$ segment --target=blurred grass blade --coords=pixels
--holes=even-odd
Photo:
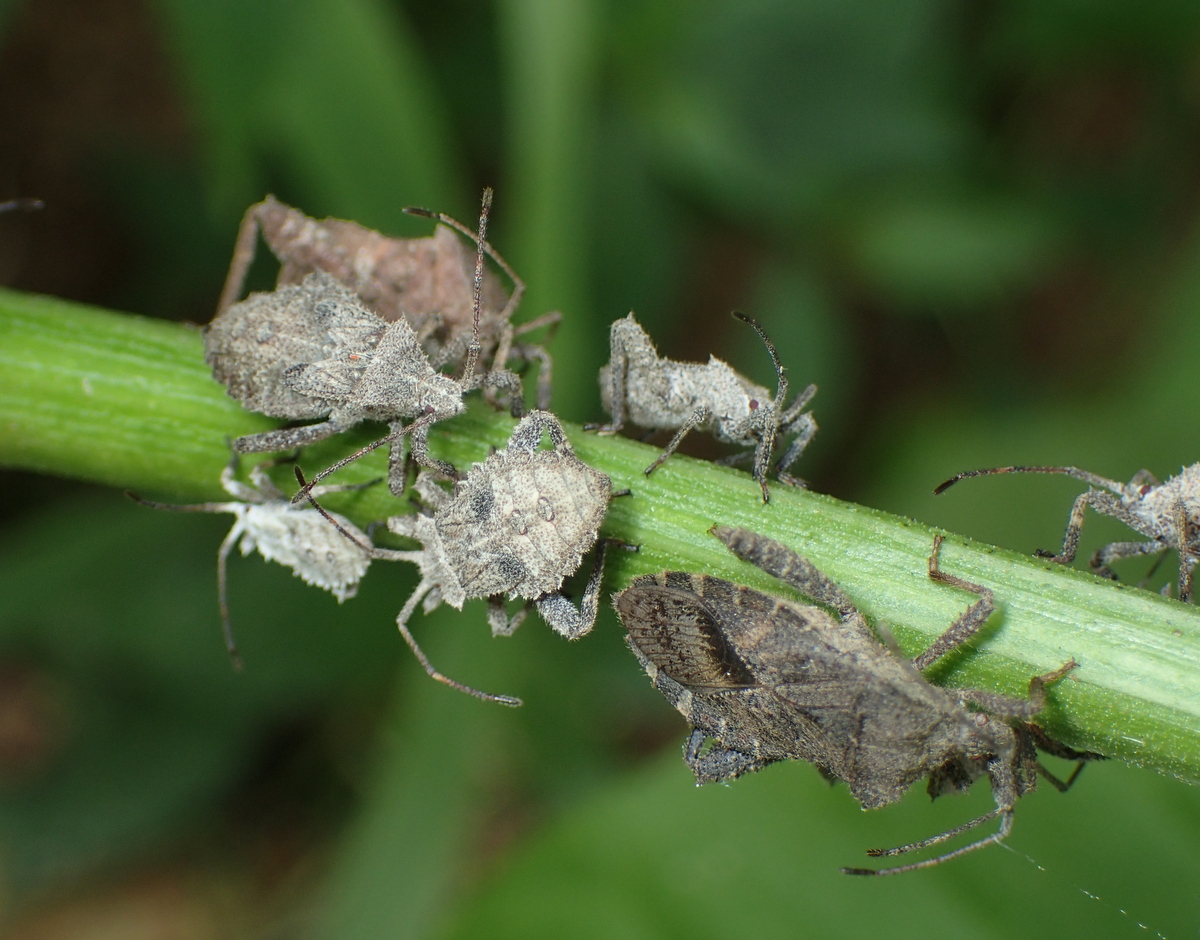
[[[194,107],[203,126],[213,212],[221,221],[238,217],[248,204],[261,198],[269,179],[280,173],[293,179],[315,204],[304,207],[314,214],[334,213],[390,229],[402,223],[401,207],[416,203],[460,212],[461,171],[448,144],[447,119],[400,9],[377,0],[215,0],[201,4],[180,0],[160,0],[160,9]],[[284,156],[290,162],[269,172],[264,162]]]
[[[490,765],[500,745],[499,733],[515,719],[509,710],[490,706],[429,681],[413,660],[407,660],[393,710],[383,726],[379,761],[361,811],[344,839],[326,887],[321,936],[333,940],[384,937],[407,940],[432,936],[445,918],[465,862],[471,864],[470,843],[481,824]],[[508,691],[511,645],[471,644],[465,648],[485,655],[462,655],[463,644],[455,629],[463,618],[483,621],[476,604],[464,615],[445,607],[422,620],[422,644],[433,660],[451,675],[470,676],[473,683],[498,691]]]
[[[499,205],[511,207],[512,222],[502,221],[500,226],[514,233],[508,257],[530,287],[523,305],[531,316],[547,309],[559,309],[567,314],[557,335],[554,352],[556,378],[555,407],[563,416],[581,421],[591,382],[576,380],[588,355],[583,347],[595,334],[589,300],[588,217],[591,202],[592,150],[601,35],[600,8],[597,0],[503,0],[498,4],[508,104],[508,184],[501,192]]]

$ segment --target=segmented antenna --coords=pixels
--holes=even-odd
[[[777,354],[776,348],[764,329],[757,320],[740,311],[732,311],[732,316],[749,324],[755,330],[766,347],[772,359],[777,375],[777,392],[774,404],[777,412],[781,412],[788,388],[788,382],[786,376],[786,371]]]
[[[480,348],[478,337],[481,319],[485,248],[487,226],[494,193],[491,187],[484,187],[477,239],[477,255],[473,286],[473,325],[472,340],[468,350],[463,372],[464,382],[473,376],[479,358]]]

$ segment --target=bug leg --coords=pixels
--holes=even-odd
[[[1129,487],[1134,489],[1146,486],[1157,487],[1161,485],[1160,481],[1148,470],[1143,468],[1136,472],[1134,476],[1130,479]]]
[[[217,313],[219,314],[233,304],[241,295],[249,268],[255,256],[259,229],[258,214],[264,203],[259,203],[252,206],[247,210],[239,227],[232,261],[218,302]]]
[[[742,752],[724,747],[714,741],[706,750],[704,745],[710,741],[710,735],[699,729],[694,729],[682,749],[684,760],[695,776],[698,785],[726,781],[761,769],[771,763]]]
[[[687,418],[656,460],[643,471],[646,475],[650,474],[667,460],[675,451],[689,432],[704,423],[711,416],[711,411],[706,406],[701,406]]]
[[[1092,571],[1099,576],[1116,580],[1116,576],[1108,566],[1111,561],[1149,554],[1165,552],[1170,546],[1157,541],[1145,542],[1114,542],[1102,547],[1094,553],[1089,561],[1089,566]]]
[[[549,311],[539,316],[516,325],[514,331],[514,336],[520,336],[546,326],[547,332],[544,342],[549,343],[562,319],[562,314],[558,311]]]
[[[552,358],[548,352],[543,346],[534,344],[522,344],[516,347],[515,353],[519,358],[528,363],[536,362],[539,366],[535,394],[535,406],[538,410],[549,411],[551,406],[552,394],[553,368]]]
[[[239,437],[233,443],[233,449],[239,453],[252,453],[288,450],[305,446],[324,439],[345,429],[341,422],[330,420],[315,424],[280,429]]]
[[[218,601],[225,643],[234,669],[240,671],[243,665],[233,632],[227,594],[227,563],[230,554],[244,530],[241,515],[221,544],[218,551],[217,571],[218,589]]]
[[[535,605],[543,618],[554,630],[569,639],[577,639],[591,631],[597,615],[600,596],[600,589],[605,559],[610,540],[602,539],[598,542],[595,561],[578,609],[561,593],[556,592],[542,596],[535,601]]]
[[[1014,806],[1017,794],[1011,766],[1015,741],[1010,730],[1009,742],[1003,753],[994,756],[988,762],[987,771],[996,805],[995,809],[964,824],[933,837],[893,848],[869,850],[867,854],[872,857],[890,857],[940,844],[997,817],[1001,820],[997,831],[972,843],[930,859],[886,869],[843,868],[842,873],[860,875],[892,875],[934,866],[993,844],[1001,843],[1011,832]]]
[[[1034,554],[1060,564],[1068,564],[1074,560],[1082,527],[1085,510],[1089,504],[1096,511],[1118,519],[1136,530],[1140,530],[1140,524],[1124,509],[1119,500],[1112,496],[1095,489],[1091,489],[1077,497],[1073,504],[1061,552],[1056,555],[1044,550],[1037,550]]]
[[[515,707],[524,703],[518,698],[508,696],[486,693],[453,680],[436,670],[419,646],[407,626],[407,621],[412,614],[423,595],[433,587],[431,583],[423,579],[408,600],[397,618],[397,625],[400,633],[428,675],[435,680],[466,694],[484,700]]]
[[[777,461],[775,469],[778,476],[783,479],[789,469],[802,455],[818,429],[817,421],[809,412],[802,415],[794,422],[784,428],[783,433],[796,433],[797,437],[792,442],[781,458]]]
[[[844,617],[857,612],[852,601],[834,582],[814,567],[810,562],[781,543],[744,528],[714,526],[709,532],[724,543],[734,554],[791,585],[808,597],[835,609]]]
[[[493,636],[510,636],[520,625],[528,614],[528,604],[523,605],[510,620],[507,613],[504,594],[496,594],[488,597],[487,618]]]
[[[413,458],[418,465],[434,470],[451,480],[461,479],[461,475],[451,463],[431,458],[428,449],[428,438],[429,428],[433,421],[433,415],[425,415],[406,428],[393,432],[394,447],[399,444],[399,438],[405,433],[409,434],[411,442],[411,450]],[[401,495],[406,487],[402,460],[399,468],[392,466],[389,471],[389,488],[393,495]]]
[[[1066,781],[1062,781],[1048,770],[1039,762],[1035,763],[1036,772],[1061,792],[1066,792],[1076,780],[1087,762],[1105,759],[1103,755],[1093,752],[1075,750],[1051,737],[1042,729],[1036,725],[1027,722],[1016,730],[1019,735],[1026,735],[1036,747],[1053,756],[1078,762]]]
[[[1177,539],[1178,537],[1179,567],[1178,596],[1180,601],[1187,603],[1191,600],[1193,572],[1198,560],[1193,541],[1189,516],[1187,508],[1182,499],[1177,499],[1175,505]]]
[[[980,599],[970,605],[939,638],[932,643],[924,652],[913,658],[912,665],[919,671],[923,670],[949,651],[963,644],[981,628],[995,608],[993,591],[985,587],[942,572],[939,567],[940,549],[945,537],[938,535],[934,538],[932,552],[928,560],[928,573],[931,580],[978,594]]]
[[[955,689],[954,694],[961,702],[970,703],[1000,718],[1028,720],[1042,711],[1045,706],[1046,697],[1045,686],[1061,679],[1079,665],[1072,659],[1057,670],[1030,678],[1028,699],[1019,699],[979,689]]]

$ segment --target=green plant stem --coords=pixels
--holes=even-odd
[[[0,291],[0,463],[186,500],[223,498],[217,477],[229,458],[226,439],[274,426],[268,419],[243,411],[208,374],[197,329],[36,297]],[[1024,695],[1030,677],[1075,658],[1080,668],[1053,688],[1043,721],[1053,734],[1072,744],[1195,781],[1200,780],[1200,615],[1194,607],[950,534],[941,555],[943,570],[993,588],[999,608],[971,649],[952,653],[928,671],[934,681]],[[614,552],[606,585],[616,591],[635,575],[667,569],[707,572],[781,594],[788,591],[768,576],[730,556],[707,532],[714,523],[747,526],[787,543],[836,580],[872,619],[886,622],[909,653],[923,648],[963,611],[974,596],[929,580],[926,571],[934,530],[913,521],[777,484],[766,507],[748,474],[677,456],[648,478],[642,472],[657,450],[622,438],[601,436],[566,426],[579,457],[612,476],[615,489],[630,487],[633,495],[612,501],[604,532],[641,546],[640,553]],[[434,453],[464,468],[506,442],[513,420],[476,403],[462,417],[437,425],[430,438]],[[362,524],[411,508],[379,486],[329,497],[329,504]],[[380,428],[364,428],[308,449],[300,461],[308,473],[380,434]],[[345,469],[339,479],[356,483],[383,475],[386,457],[381,449]],[[281,465],[272,472],[286,489],[292,469]]]

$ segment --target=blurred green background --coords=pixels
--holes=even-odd
[[[798,469],[818,489],[1023,551],[1058,545],[1076,483],[1052,478],[990,478],[932,497],[932,486],[963,468],[1012,463],[1071,463],[1124,480],[1144,465],[1163,477],[1195,459],[1200,351],[1200,6],[1193,0],[493,0],[4,0],[0,11],[0,197],[41,196],[44,212],[0,217],[0,283],[125,310],[204,323],[214,307],[241,212],[268,191],[316,216],[341,215],[402,236],[429,232],[400,208],[420,203],[472,220],[482,185],[497,187],[492,238],[530,285],[520,317],[558,307],[566,316],[555,342],[555,409],[570,420],[600,419],[594,372],[607,358],[607,323],[633,309],[669,356],[702,360],[713,350],[767,384],[770,362],[729,309],[749,310],[769,327],[796,386],[815,380],[821,432]],[[9,471],[0,492],[0,925],[16,938],[1184,936],[1200,929],[1200,795],[1180,782],[1112,763],[1090,767],[1068,796],[1042,790],[1021,802],[1011,843],[937,869],[875,883],[840,876],[837,866],[864,864],[863,850],[940,832],[989,806],[986,789],[931,805],[919,788],[898,806],[867,815],[805,765],[778,766],[728,787],[694,788],[678,754],[686,728],[639,672],[610,613],[587,640],[570,647],[533,620],[512,639],[490,640],[478,604],[420,619],[415,628],[443,671],[526,698],[523,710],[492,708],[427,681],[395,635],[393,619],[412,572],[378,567],[345,607],[256,557],[231,563],[231,602],[248,669],[232,674],[220,641],[213,572],[222,519],[149,513],[109,491]],[[1087,525],[1080,558],[1127,530],[1096,518]],[[252,275],[260,288],[275,274],[264,258]],[[720,453],[696,438],[692,454]]]

